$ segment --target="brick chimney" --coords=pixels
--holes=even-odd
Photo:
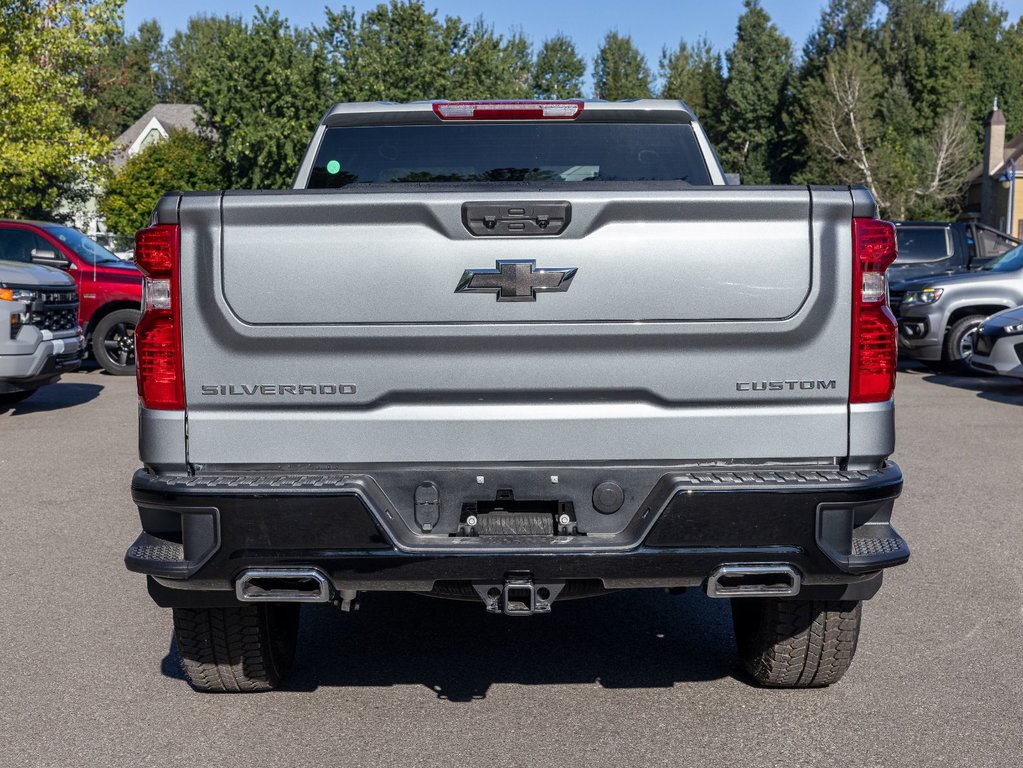
[[[993,103],[992,109],[985,121],[985,135],[983,165],[985,170],[982,183],[981,222],[994,227],[998,227],[1000,212],[998,201],[999,183],[995,175],[1004,163],[1004,154],[1006,123],[1004,114],[998,107],[997,97]]]

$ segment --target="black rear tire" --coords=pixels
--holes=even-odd
[[[134,375],[135,369],[134,334],[140,318],[140,310],[122,309],[110,313],[99,320],[92,333],[92,353],[97,362],[104,370],[113,375]]]
[[[949,368],[958,373],[975,373],[966,360],[966,354],[972,350],[972,344],[967,341],[968,335],[983,323],[987,316],[978,314],[964,317],[956,321],[951,327],[945,337],[943,349],[942,362]]]
[[[761,684],[768,687],[797,688],[823,687],[838,681],[849,668],[856,650],[861,618],[861,603],[857,601],[831,601],[791,600],[772,598],[742,598],[732,600],[733,623],[740,657],[745,669]]]
[[[173,608],[174,635],[182,668],[193,688],[202,692],[256,692],[272,690],[280,684],[290,669],[296,650],[299,620],[299,605],[268,604],[220,608]]]

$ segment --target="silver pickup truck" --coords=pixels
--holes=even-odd
[[[63,271],[45,266],[0,260],[0,406],[13,404],[29,396],[42,386],[56,382],[63,375],[79,368],[84,348],[84,338],[78,322],[79,297],[74,281]]]
[[[177,651],[192,686],[205,691],[263,691],[281,682],[295,653],[299,605],[330,602],[348,611],[373,592],[399,591],[478,601],[486,611],[518,616],[550,612],[559,600],[630,588],[697,589],[731,602],[739,654],[752,677],[767,686],[803,687],[829,685],[847,670],[856,647],[862,602],[877,593],[884,569],[907,561],[909,549],[889,521],[903,475],[888,458],[894,447],[895,322],[887,307],[885,269],[895,258],[895,231],[860,187],[728,187],[704,132],[690,110],[678,101],[337,104],[322,119],[290,191],[166,195],[136,242],[135,260],[146,275],[145,310],[136,334],[142,467],[131,481],[143,531],[126,555],[127,568],[146,574],[152,599],[173,611]]]

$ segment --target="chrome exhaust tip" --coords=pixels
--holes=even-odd
[[[332,590],[330,581],[320,570],[313,568],[266,568],[264,569],[248,569],[242,572],[235,584],[236,597],[239,601],[246,602],[326,603],[330,601]]]
[[[712,598],[771,597],[785,597],[798,595],[801,587],[801,575],[797,569],[788,564],[761,564],[755,565],[727,564],[721,566],[711,574],[707,582],[707,595]]]

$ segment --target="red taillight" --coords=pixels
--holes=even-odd
[[[433,111],[441,120],[525,120],[548,119],[575,119],[585,107],[582,101],[494,101],[492,102],[442,102],[433,104]]]
[[[874,219],[853,218],[853,299],[850,403],[884,402],[894,395],[897,358],[896,334],[897,324],[888,307],[885,271],[897,256],[895,229],[891,223]]]
[[[134,258],[136,266],[148,277],[156,278],[163,277],[170,277],[176,268],[178,255],[178,225],[156,225],[136,232]]]
[[[160,410],[184,410],[178,263],[179,265],[179,227],[175,225],[156,225],[136,232],[135,249],[135,263],[144,274],[143,313],[135,332],[136,373],[139,396],[144,407]]]

